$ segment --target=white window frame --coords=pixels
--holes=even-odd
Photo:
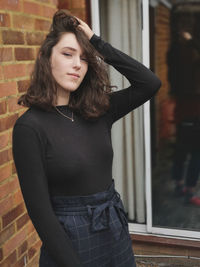
[[[144,137],[145,159],[145,183],[146,215],[146,225],[142,224],[129,223],[129,229],[130,233],[137,234],[145,234],[156,236],[165,236],[169,238],[177,238],[191,240],[195,240],[200,239],[200,232],[194,231],[182,230],[175,230],[170,228],[158,227],[153,227],[152,222],[152,196],[151,179],[152,181],[151,172],[152,174],[151,165],[151,143],[150,120],[150,103],[148,100],[143,106],[143,117]],[[142,23],[143,27],[142,32],[142,59],[145,66],[149,68],[150,63],[149,36],[149,0],[141,0],[142,4],[142,17],[143,21]],[[91,8],[92,28],[96,35],[100,35],[99,0],[90,0]]]

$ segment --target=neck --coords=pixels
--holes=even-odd
[[[58,88],[57,91],[56,105],[68,105],[69,101],[70,92],[62,88]]]

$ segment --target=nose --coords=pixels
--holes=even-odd
[[[73,67],[76,69],[80,69],[81,67],[81,61],[79,56],[75,57],[74,56]]]

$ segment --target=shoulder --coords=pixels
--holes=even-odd
[[[38,108],[35,107],[31,107],[29,108],[16,120],[15,124],[23,124],[29,126],[36,126],[34,125],[39,124],[43,115],[44,111]]]
[[[14,125],[14,128],[19,125],[22,126],[28,127],[37,132],[38,131],[42,128],[42,118],[44,115],[44,111],[38,108],[32,107],[30,107],[17,119]]]

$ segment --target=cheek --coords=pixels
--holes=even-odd
[[[56,55],[58,56],[54,56],[52,59],[51,64],[52,70],[57,71],[63,70],[66,64],[66,63],[60,55]]]

